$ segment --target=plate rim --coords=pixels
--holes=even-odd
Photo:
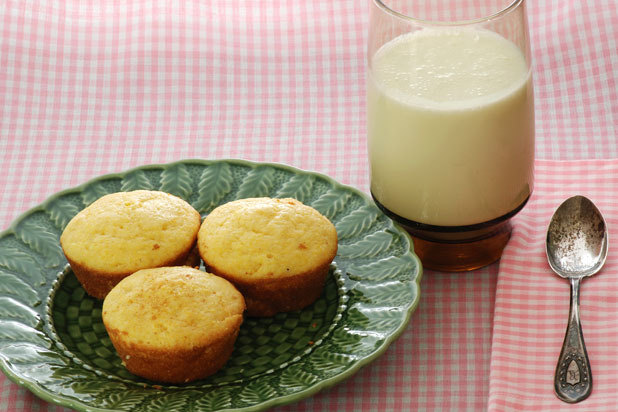
[[[88,187],[100,181],[123,177],[138,170],[163,169],[183,164],[208,166],[217,163],[227,163],[255,168],[261,166],[268,166],[286,170],[296,174],[311,175],[325,180],[334,187],[353,192],[361,197],[392,222],[393,226],[407,238],[410,246],[408,252],[415,262],[416,269],[415,276],[410,282],[415,284],[416,295],[406,311],[401,323],[393,332],[388,334],[379,345],[375,347],[371,353],[356,360],[342,372],[317,382],[300,391],[268,399],[247,407],[219,409],[219,411],[252,412],[301,401],[337,384],[341,383],[353,376],[361,369],[383,355],[389,347],[393,343],[403,334],[408,327],[412,316],[420,303],[421,289],[421,282],[424,272],[420,258],[415,254],[412,238],[403,227],[383,213],[375,204],[369,195],[354,186],[343,184],[326,174],[312,170],[304,169],[281,162],[262,162],[239,158],[204,159],[196,158],[188,158],[167,162],[152,163],[135,166],[121,171],[106,173],[92,177],[80,184],[53,193],[40,203],[19,214],[6,229],[0,231],[0,239],[15,232],[15,230],[24,219],[36,212],[45,211],[47,206],[64,195],[83,192]],[[82,401],[57,394],[40,385],[35,379],[26,379],[13,371],[8,365],[10,360],[0,355],[0,371],[15,384],[28,390],[41,399],[57,405],[81,411],[108,412],[113,409],[92,406]],[[50,290],[54,286],[49,284]]]

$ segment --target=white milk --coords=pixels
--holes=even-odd
[[[392,212],[407,219],[432,225],[453,226],[481,223],[505,215],[520,206],[531,193],[533,181],[534,135],[534,115],[531,76],[523,55],[513,43],[496,34],[485,30],[444,28],[440,29],[424,29],[398,37],[381,47],[373,58],[368,80],[368,136],[371,172],[371,190],[376,199]]]

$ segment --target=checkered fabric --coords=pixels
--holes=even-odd
[[[559,162],[539,160],[536,165],[537,184],[529,205],[514,220],[514,231],[501,260],[496,293],[490,374],[489,411],[572,411],[574,406],[561,402],[554,393],[554,374],[565,334],[569,311],[569,281],[558,276],[550,269],[545,251],[546,231],[554,211],[565,200],[574,195],[583,195],[592,200],[603,214],[609,233],[609,253],[604,267],[596,276],[582,280],[580,292],[580,314],[584,337],[591,365],[594,389],[588,399],[576,405],[578,411],[618,411],[618,327],[618,246],[613,235],[618,228],[618,162],[614,160],[592,160]]]
[[[141,0],[88,2],[76,0],[3,0],[0,4],[0,226],[4,230],[21,214],[60,190],[76,186],[96,176],[141,165],[190,158],[235,158],[284,163],[329,175],[339,181],[368,192],[369,183],[365,133],[365,55],[369,0],[265,0],[261,1]],[[556,405],[544,397],[545,366],[552,364],[561,342],[561,323],[566,321],[567,287],[550,273],[528,272],[528,276],[554,283],[555,306],[549,321],[556,332],[546,339],[551,352],[534,352],[534,387],[541,398],[524,393],[508,379],[525,377],[526,370],[511,374],[519,360],[501,357],[512,345],[499,346],[500,336],[522,343],[522,336],[509,334],[512,310],[528,303],[528,294],[509,295],[514,268],[523,270],[516,242],[504,262],[469,273],[453,274],[425,271],[422,283],[421,301],[406,331],[383,356],[343,383],[294,404],[277,408],[282,411],[436,411],[527,410]],[[537,151],[538,167],[535,197],[516,222],[514,236],[524,235],[531,224],[543,227],[543,218],[565,192],[543,192],[573,176],[570,171],[582,166],[576,159],[618,159],[616,128],[618,124],[618,1],[527,0],[534,65]],[[583,283],[582,298],[586,336],[597,384],[589,401],[599,410],[616,410],[610,393],[617,383],[610,370],[618,358],[601,346],[615,345],[616,331],[606,336],[593,331],[602,322],[594,319],[591,302],[603,287],[614,286],[606,273]],[[66,409],[44,402],[0,374],[0,411],[60,411]],[[585,165],[603,180],[616,170],[590,163]],[[606,192],[594,192],[598,202],[611,201],[609,185]],[[603,384],[603,373],[614,379]]]

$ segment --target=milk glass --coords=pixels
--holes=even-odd
[[[529,41],[524,0],[513,1],[481,0],[372,0],[370,11],[367,87],[368,145],[371,179],[371,193],[377,205],[411,234],[416,252],[426,268],[451,271],[473,270],[498,260],[511,234],[510,219],[524,207],[533,190],[534,136],[534,111]]]

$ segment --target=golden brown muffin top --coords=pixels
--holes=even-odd
[[[187,202],[175,196],[159,191],[138,190],[130,192],[119,192],[103,196],[77,214],[64,229],[60,239],[63,250],[74,261],[95,271],[106,273],[131,273],[140,269],[161,266],[189,249],[195,241],[201,220],[199,213]]]
[[[103,302],[102,315],[105,326],[121,335],[125,344],[130,344],[145,350],[189,350],[195,347],[207,345],[224,337],[238,328],[242,322],[245,305],[244,298],[231,283],[220,277],[186,266],[147,269],[141,270],[125,278],[114,287]]]
[[[307,272],[332,261],[337,251],[337,234],[333,224],[316,210],[294,199],[249,198],[230,202],[216,208],[204,220],[198,234],[198,246],[200,254],[207,264],[224,273],[254,279],[269,279],[296,275]]]

